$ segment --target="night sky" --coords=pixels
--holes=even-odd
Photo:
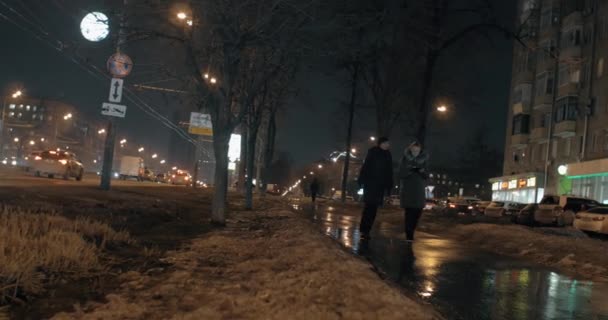
[[[4,92],[15,85],[23,86],[28,96],[58,98],[73,103],[86,118],[101,120],[100,105],[107,97],[109,81],[92,75],[69,59],[69,55],[52,48],[58,43],[51,40],[52,46],[37,38],[60,40],[66,50],[86,58],[90,64],[104,70],[105,61],[113,51],[112,42],[107,40],[97,44],[88,42],[81,37],[78,28],[79,21],[87,11],[99,7],[99,1],[61,1],[8,0],[4,2],[28,19],[29,23],[21,20],[7,7],[0,5],[0,13],[18,22],[19,27],[0,18],[0,37],[4,45],[1,51],[0,89]],[[441,91],[453,108],[448,118],[434,119],[429,140],[431,152],[438,164],[444,156],[460,150],[464,142],[472,133],[472,128],[484,125],[490,146],[503,150],[511,66],[511,41],[495,33],[491,41],[484,38],[474,37],[466,39],[446,53],[441,60],[436,77],[442,83],[451,83],[449,91]],[[345,78],[336,71],[329,69],[319,70],[318,65],[304,63],[296,81],[298,93],[282,111],[277,142],[278,151],[287,151],[299,166],[314,161],[341,147],[345,135],[343,102],[348,98],[348,91],[344,86]],[[138,108],[129,105],[126,119],[120,122],[119,136],[124,135],[136,143],[152,147],[160,153],[167,153],[170,131]],[[163,63],[161,58],[182,59],[179,51],[168,56],[144,50],[135,45],[129,52],[136,64],[133,74],[126,79],[127,84],[163,80],[166,76],[159,73],[156,63]],[[168,117],[176,110],[188,110],[193,108],[187,96],[174,97],[143,91],[140,96],[155,109]],[[366,111],[358,111],[355,121],[355,139],[362,142],[373,133],[373,120]],[[511,26],[515,9],[514,1],[492,0],[503,24]],[[393,137],[395,148],[400,152],[408,139],[396,130]],[[160,82],[154,85],[171,87],[171,82]]]

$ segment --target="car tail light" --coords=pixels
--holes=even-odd
[[[471,210],[473,209],[473,206],[468,206],[468,209]]]
[[[452,208],[456,208],[456,205],[454,204],[449,204],[449,207]]]
[[[604,221],[605,218],[603,217],[593,217],[592,220],[595,221]]]

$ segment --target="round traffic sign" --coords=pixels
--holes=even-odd
[[[133,63],[130,57],[125,54],[121,53],[115,53],[108,59],[107,64],[108,71],[115,77],[121,78],[129,75],[133,67]]]

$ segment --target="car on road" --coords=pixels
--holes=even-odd
[[[152,170],[150,170],[146,167],[143,172],[140,178],[141,178],[141,181],[149,181],[153,182],[156,180],[156,176]]]
[[[603,234],[608,234],[608,207],[597,207],[590,209],[576,213],[575,218],[573,225],[575,228],[585,232]]]
[[[183,185],[187,186],[192,184],[192,178],[188,172],[183,170],[177,170],[171,174],[169,181],[170,184],[177,185]]]
[[[427,211],[431,211],[437,206],[439,201],[435,199],[426,199],[424,210]]]
[[[441,205],[437,206],[439,208],[433,211],[439,212],[443,214],[458,214],[456,215],[471,214],[472,212],[472,203],[476,202],[481,200],[476,198],[470,197],[449,197],[443,201]]]
[[[581,211],[585,211],[592,208],[602,206],[600,203],[592,199],[582,197],[565,195],[563,196],[559,196],[547,195],[542,199],[534,213],[534,223],[545,225],[552,225],[563,226],[572,225],[575,219],[575,214]]]
[[[495,201],[489,204],[485,209],[484,215],[488,217],[503,217],[503,216],[515,214],[521,210],[525,205],[519,203],[508,201]]]
[[[84,168],[82,164],[72,152],[49,150],[41,152],[33,157],[28,159],[28,165],[29,171],[33,172],[36,176],[46,176],[49,178],[54,178],[55,176],[59,176],[66,180],[73,177],[78,181],[82,180],[84,173]]]
[[[158,183],[168,183],[170,182],[171,174],[167,173],[161,173],[157,174],[154,181]]]

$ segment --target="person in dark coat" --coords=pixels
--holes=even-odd
[[[320,188],[319,182],[317,178],[314,178],[310,185],[310,189],[311,197],[313,204],[316,200],[316,198]]]
[[[400,186],[400,205],[405,211],[405,231],[407,241],[414,241],[414,233],[426,202],[426,196],[425,192],[427,179],[427,166],[428,154],[424,152],[420,143],[414,141],[405,151],[401,163],[399,172]]]
[[[364,191],[363,200],[365,204],[360,225],[361,239],[368,239],[377,213],[378,207],[383,204],[384,197],[390,194],[393,184],[393,175],[392,156],[389,150],[390,144],[388,138],[379,138],[377,145],[369,150],[359,175],[358,182]]]

